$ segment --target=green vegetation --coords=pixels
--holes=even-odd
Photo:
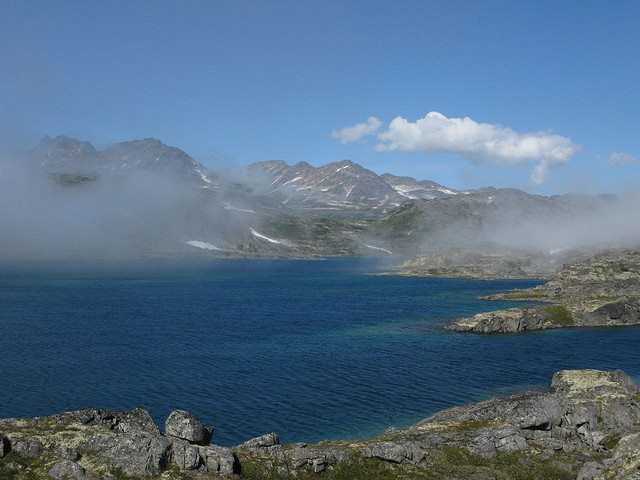
[[[564,326],[572,326],[576,324],[571,313],[567,308],[561,305],[555,305],[548,307],[544,308],[545,312],[549,315],[548,321],[555,325]]]
[[[395,464],[376,459],[367,459],[353,456],[350,462],[340,464],[320,474],[315,474],[309,469],[301,469],[294,478],[304,480],[343,480],[366,479],[389,480],[397,479],[412,480],[440,480],[469,479],[475,476],[508,480],[562,480],[575,478],[577,467],[572,459],[559,454],[549,459],[520,453],[499,453],[494,459],[486,459],[470,453],[465,449],[454,447],[445,447],[429,453],[424,461],[418,464]],[[288,477],[277,471],[277,467],[261,459],[244,459],[242,477],[251,480],[275,480]]]
[[[7,456],[0,460],[0,477],[4,480],[49,480],[48,471],[54,464],[50,455],[44,454],[32,459],[26,458],[10,452]]]
[[[429,268],[428,270],[427,268],[427,273],[432,276],[437,276],[441,275],[441,273],[438,269],[434,268]]]
[[[433,429],[437,431],[454,432],[459,432],[478,429],[485,428],[499,424],[500,422],[492,420],[478,420],[470,419],[463,421],[459,422],[438,424],[437,423],[433,424]]]
[[[548,296],[540,292],[524,291],[518,291],[514,292],[509,292],[502,295],[503,298],[507,300],[525,300],[546,298]]]
[[[62,459],[56,457],[50,452],[46,452],[35,458],[28,458],[12,453],[1,459],[0,460],[0,479],[5,480],[51,480],[48,471]],[[87,471],[87,475],[96,474],[98,478],[102,478],[102,474],[108,473],[110,478],[114,480],[139,480],[139,478],[126,475],[118,469],[108,464],[102,459],[94,455],[89,454],[85,454],[79,462]],[[177,469],[170,469],[163,474],[162,478],[168,480],[176,480],[186,478],[183,471],[181,474]]]
[[[615,449],[618,444],[620,440],[620,436],[618,435],[612,435],[605,439],[603,445],[607,450],[612,451]]]

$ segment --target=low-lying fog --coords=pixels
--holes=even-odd
[[[132,169],[125,174],[59,178],[53,176],[24,153],[2,154],[0,158],[0,258],[55,258],[60,257],[161,256],[191,240],[223,239],[231,244],[237,231],[248,231],[257,219],[249,208],[238,208],[237,198],[227,198],[231,187],[257,181],[240,175],[221,172],[216,176],[215,185],[206,188],[180,176],[170,169]],[[640,245],[640,193],[628,190],[617,199],[601,197],[580,212],[554,207],[553,215],[524,215],[520,209],[501,208],[499,220],[479,220],[455,222],[412,240],[413,248],[401,252],[390,237],[382,238],[365,233],[360,238],[367,243],[399,254],[414,253],[437,246],[494,242],[507,247],[533,249],[550,253],[558,250],[585,247],[631,247]],[[253,185],[245,191],[259,190]]]

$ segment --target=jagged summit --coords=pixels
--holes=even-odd
[[[363,218],[378,217],[386,213],[408,199],[429,199],[445,197],[458,193],[433,181],[419,181],[410,177],[400,177],[389,174],[380,175],[348,159],[315,167],[305,162],[299,162],[291,166],[282,160],[256,163],[248,167],[249,172],[259,175],[268,175],[270,179],[269,186],[264,193],[294,209],[317,216],[346,216],[354,218]]]

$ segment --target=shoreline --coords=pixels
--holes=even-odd
[[[250,479],[323,478],[331,479],[358,478],[466,479],[470,478],[595,479],[610,475],[623,479],[640,469],[640,458],[633,454],[640,446],[640,390],[623,371],[568,370],[555,373],[548,389],[530,390],[442,410],[405,429],[388,429],[383,435],[352,441],[329,440],[314,444],[281,444],[276,432],[267,433],[230,448],[214,445],[215,429],[204,425],[190,413],[180,410],[172,412],[161,431],[144,408],[124,412],[90,409],[28,419],[0,419],[0,475],[17,480],[36,478],[91,480],[156,478],[161,479],[211,479],[233,476]]]

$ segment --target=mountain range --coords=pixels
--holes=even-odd
[[[565,240],[559,233],[567,223],[616,202],[616,197],[604,195],[573,195],[539,196],[515,189],[486,188],[461,192],[432,181],[396,176],[389,173],[379,175],[349,160],[345,160],[316,167],[304,162],[291,165],[283,161],[265,161],[231,171],[212,171],[181,150],[151,138],[119,143],[99,151],[91,143],[63,136],[45,137],[23,155],[50,184],[37,184],[34,190],[47,190],[47,196],[40,209],[56,209],[49,217],[62,216],[69,226],[67,238],[56,227],[40,231],[63,236],[54,243],[73,247],[73,255],[183,256],[196,255],[305,258],[335,255],[398,256],[415,255],[431,249],[457,247],[487,242],[520,248],[563,249]],[[14,241],[10,246],[0,244],[5,255],[29,255],[20,242]],[[80,212],[77,219],[67,211]],[[99,238],[90,238],[96,229]],[[82,244],[76,237],[89,240]]]
[[[267,196],[278,200],[284,205],[306,215],[320,217],[375,218],[387,213],[409,199],[431,199],[457,195],[456,191],[429,180],[419,181],[410,177],[400,177],[387,173],[379,175],[349,160],[345,160],[315,167],[305,162],[290,165],[283,161],[273,161],[259,162],[249,166],[248,171],[255,176],[266,178],[265,186],[261,193]]]

